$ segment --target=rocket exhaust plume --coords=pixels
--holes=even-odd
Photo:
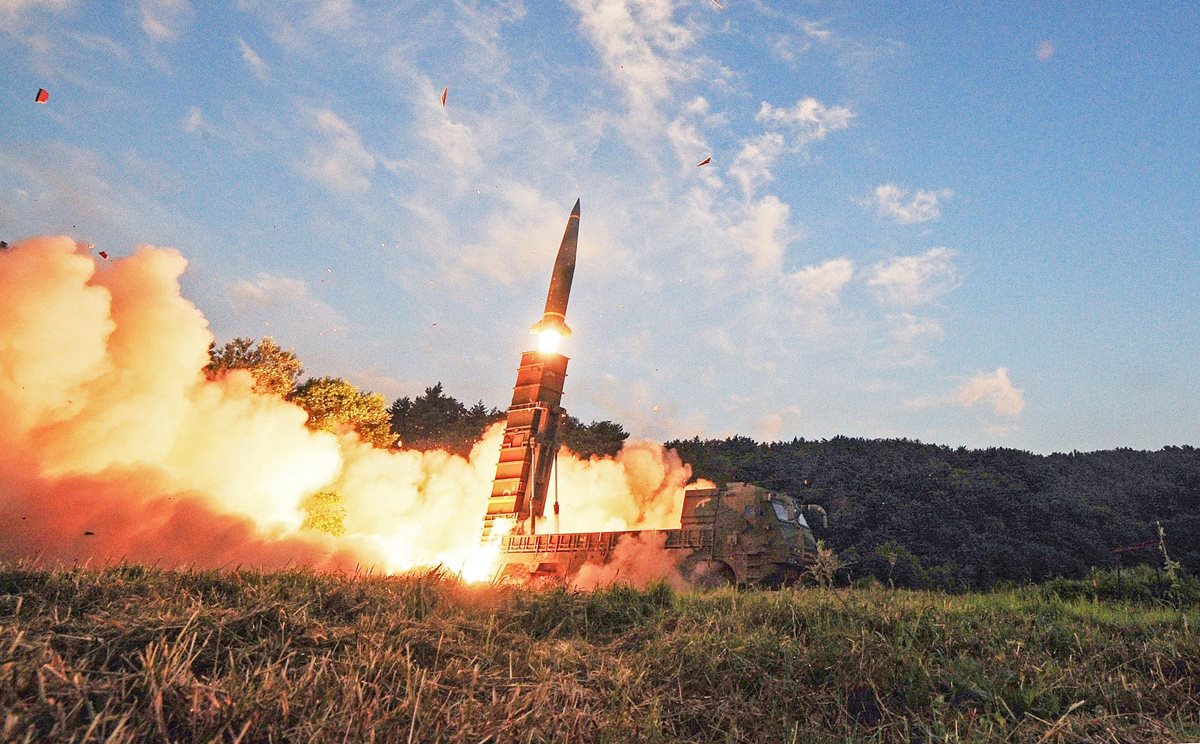
[[[213,381],[203,375],[212,336],[201,312],[181,295],[178,280],[187,263],[177,251],[142,245],[130,256],[98,260],[67,236],[23,240],[0,250],[0,449],[0,560],[33,559],[47,564],[124,560],[205,567],[309,565],[320,568],[368,567],[389,572],[440,564],[460,572],[489,559],[479,555],[479,532],[497,463],[502,427],[491,428],[466,459],[440,451],[385,451],[363,444],[353,433],[339,436],[306,428],[306,412],[280,398],[255,392],[251,376],[242,370]],[[651,525],[682,492],[688,468],[653,443],[630,444],[615,460],[581,462],[572,456],[559,457],[564,495],[576,477],[587,483],[592,519],[631,528]],[[305,502],[317,492],[335,492],[345,513],[345,533],[337,537],[304,528]]]

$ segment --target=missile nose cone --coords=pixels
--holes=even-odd
[[[554,331],[565,337],[570,336],[571,332],[564,322],[575,268],[580,207],[580,200],[577,199],[567,223],[553,269],[543,317],[533,328],[533,332]]]

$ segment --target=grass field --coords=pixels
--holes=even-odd
[[[956,596],[876,588],[769,592],[723,590],[707,594],[615,587],[593,593],[466,586],[435,573],[391,577],[322,575],[304,571],[177,572],[132,566],[48,571],[0,564],[0,741],[380,741],[605,741],[806,742],[861,741],[1200,741],[1200,609],[1061,598],[1034,589]]]

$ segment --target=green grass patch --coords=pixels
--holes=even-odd
[[[1035,587],[1000,593],[955,595],[874,588],[678,593],[661,584],[642,591],[620,585],[595,592],[464,585],[435,571],[389,576],[319,574],[308,571],[172,571],[132,565],[47,571],[0,564],[0,741],[722,741],[726,742],[965,741],[1187,741],[1200,733],[1200,646],[1196,607],[1068,595]]]

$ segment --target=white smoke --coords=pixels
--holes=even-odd
[[[100,262],[68,237],[44,237],[22,241],[0,252],[0,439],[6,463],[0,477],[0,559],[31,558],[48,563],[119,560],[207,566],[308,564],[320,567],[369,567],[391,571],[441,563],[456,568],[478,553],[480,531],[498,455],[502,426],[494,426],[465,459],[442,451],[382,451],[363,444],[352,434],[339,437],[305,428],[306,412],[279,398],[254,392],[250,375],[239,371],[213,381],[203,375],[213,337],[201,312],[181,295],[178,280],[187,263],[175,250],[141,246],[129,257]],[[614,459],[581,461],[566,452],[558,459],[565,529],[584,531],[677,525],[684,484],[690,472],[674,453],[645,442],[630,445]],[[338,538],[303,528],[305,500],[320,490],[339,495],[346,533]]]

